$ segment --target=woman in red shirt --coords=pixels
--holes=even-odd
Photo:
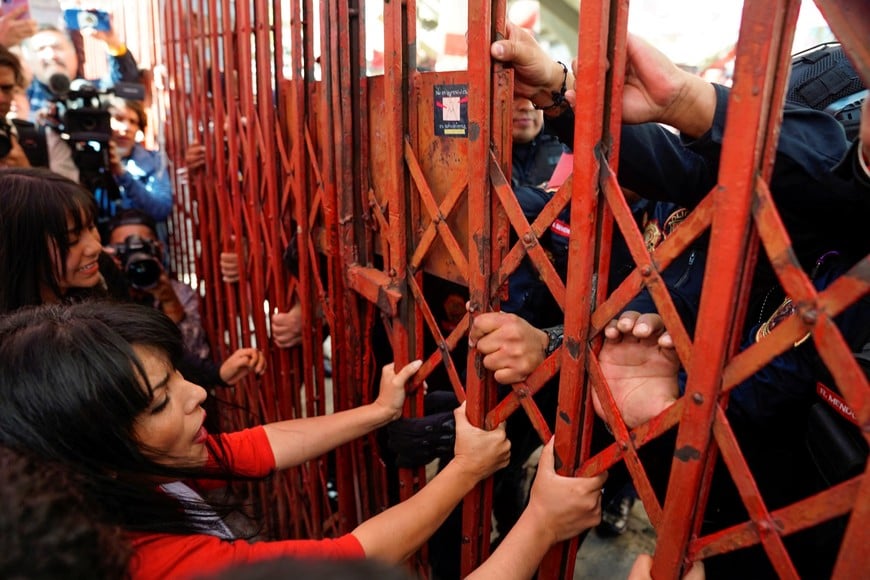
[[[21,310],[0,322],[0,442],[70,466],[85,475],[88,494],[103,507],[103,518],[126,529],[135,549],[130,573],[133,578],[189,577],[216,571],[229,565],[286,555],[328,558],[371,557],[398,563],[417,550],[476,483],[508,463],[509,446],[502,429],[486,432],[468,424],[463,406],[456,410],[456,453],[451,463],[413,497],[364,522],[347,535],[335,539],[253,542],[238,538],[223,520],[232,507],[206,502],[197,491],[220,480],[260,478],[314,458],[400,417],[405,395],[404,383],[421,367],[418,360],[395,373],[392,364],[385,367],[377,400],[369,404],[331,415],[283,421],[228,434],[210,435],[203,427],[205,390],[185,380],[174,368],[183,350],[177,325],[154,309],[130,304],[83,303],[70,306],[50,306]]]

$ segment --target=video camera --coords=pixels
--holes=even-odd
[[[111,115],[106,97],[113,96],[130,100],[144,100],[144,86],[134,83],[117,83],[113,88],[101,89],[86,80],[78,79],[72,81],[63,73],[54,73],[49,80],[49,88],[53,95],[52,101],[57,107],[53,128],[58,131],[62,139],[68,142],[72,150],[74,162],[81,172],[91,174],[109,171],[109,141],[112,135],[111,122]]]
[[[146,290],[153,288],[158,284],[162,269],[160,261],[160,250],[157,242],[147,240],[135,235],[131,235],[126,238],[123,244],[116,244],[111,246],[114,250],[117,257],[121,263],[123,272],[132,286],[137,289]]]

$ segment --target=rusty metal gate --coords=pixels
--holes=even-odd
[[[592,474],[624,461],[659,537],[653,572],[656,578],[677,578],[684,563],[760,543],[780,577],[798,576],[782,538],[851,512],[834,576],[859,578],[866,569],[865,540],[870,518],[867,472],[773,512],[764,504],[724,413],[727,392],[808,333],[868,439],[870,396],[867,380],[831,319],[869,293],[868,256],[827,290],[818,293],[794,257],[768,188],[799,1],[746,1],[718,185],[681,225],[681,232],[649,254],[615,178],[622,89],[618,71],[625,61],[628,2],[585,1],[580,5],[578,86],[585,87],[585,104],[576,111],[574,171],[539,219],[529,225],[509,187],[511,71],[492,63],[489,43],[505,31],[505,2],[468,1],[468,71],[426,73],[415,68],[416,3],[384,2],[384,75],[367,76],[364,3],[273,0],[155,0],[151,5],[164,51],[154,48],[153,63],[166,69],[157,82],[166,122],[166,149],[175,170],[176,207],[172,223],[175,274],[199,288],[212,345],[222,354],[251,344],[268,352],[270,367],[265,377],[244,382],[231,395],[238,407],[223,418],[231,428],[348,408],[371,400],[377,371],[373,346],[384,333],[397,363],[425,359],[414,386],[438,371],[467,405],[471,422],[491,427],[513,413],[526,413],[543,441],[552,431],[531,396],[559,374],[556,450],[562,474]],[[273,537],[319,537],[341,533],[426,483],[424,471],[387,467],[375,436],[370,436],[249,490]],[[606,405],[614,442],[593,455],[591,389],[608,398],[597,358],[604,327],[643,286],[649,289],[673,336],[688,379],[686,396],[658,418],[629,431],[610,400]],[[497,401],[495,385],[476,352],[462,349],[475,315],[499,308],[507,277],[528,255],[564,311],[565,344],[507,397]],[[738,350],[744,312],[738,305],[749,286],[756,247],[766,252],[799,312],[747,350]],[[701,235],[710,235],[710,253],[696,332],[689,338],[659,273]],[[816,1],[864,80],[870,82],[870,6],[862,0]],[[701,517],[717,456],[723,459],[749,515],[745,522],[712,534],[701,534]],[[462,570],[468,572],[489,553],[491,485],[480,485],[463,503]],[[434,134],[435,86],[467,86],[467,138],[447,138]],[[536,241],[569,201],[573,225],[567,282],[562,282]],[[439,326],[427,285],[434,277],[466,288],[471,309],[448,332]],[[676,429],[675,453],[665,500],[656,496],[640,448]],[[280,349],[271,344],[269,315],[299,301],[304,331],[302,348]],[[608,255],[590,248],[608,248],[616,225],[625,238],[637,267],[617,288],[606,289]],[[541,578],[571,578],[578,540],[554,548],[541,567]],[[240,281],[221,281],[221,252],[241,257]],[[184,155],[196,142],[206,146],[206,169],[188,172]],[[409,397],[406,414],[422,415],[423,392],[417,387]],[[325,337],[331,339],[331,379],[323,366]],[[426,551],[416,557],[417,570],[425,575]],[[295,272],[283,257],[293,248]]]

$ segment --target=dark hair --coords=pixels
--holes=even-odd
[[[112,103],[116,106],[120,105],[137,114],[139,128],[143,131],[146,129],[148,122],[147,114],[143,104],[141,101],[122,99],[114,99]]]
[[[102,578],[110,580],[127,578],[131,549],[120,528],[101,522],[99,505],[87,500],[80,488],[81,483],[74,472],[59,465],[39,460],[27,454],[0,446],[0,578]]]
[[[125,209],[114,215],[109,221],[107,226],[107,230],[110,236],[113,231],[119,227],[127,225],[142,225],[148,227],[157,237],[157,227],[154,218],[144,211],[134,208]]]
[[[80,231],[92,225],[96,216],[96,207],[92,194],[78,184],[44,168],[0,168],[0,313],[9,312],[20,307],[42,303],[41,287],[46,284],[59,299],[63,294],[59,286],[53,258],[56,251],[59,261],[60,274],[65,275],[66,261],[70,248],[68,236],[68,219],[72,219],[74,230]]]
[[[148,347],[165,355],[173,367],[181,359],[183,346],[179,329],[170,319],[152,307],[121,303],[87,302],[73,305],[49,305],[23,309],[0,319],[0,440],[0,444],[29,451],[42,458],[72,466],[85,475],[87,493],[104,507],[110,522],[132,530],[179,533],[202,533],[214,519],[216,509],[202,501],[178,500],[158,490],[154,477],[182,479],[195,477],[229,479],[223,450],[214,446],[209,450],[218,461],[217,468],[177,468],[161,465],[150,459],[133,437],[134,421],[149,405],[154,395],[133,345]]]
[[[18,57],[7,48],[1,45],[0,46],[0,67],[7,67],[13,70],[16,85],[22,88],[25,88],[25,82],[22,65]]]

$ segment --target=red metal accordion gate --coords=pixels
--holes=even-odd
[[[851,511],[834,577],[857,578],[866,568],[864,532],[870,524],[868,479],[865,473],[774,512],[764,504],[728,421],[722,396],[810,332],[814,344],[868,440],[870,393],[867,380],[832,319],[869,293],[870,256],[820,293],[790,252],[790,241],[770,197],[769,185],[799,1],[746,1],[717,187],[694,209],[675,236],[648,253],[615,176],[623,88],[617,71],[625,62],[628,2],[584,1],[580,7],[578,86],[584,87],[584,106],[576,111],[574,172],[537,221],[527,223],[509,187],[511,71],[492,63],[489,43],[505,31],[505,2],[468,2],[468,71],[420,72],[415,65],[416,2],[384,3],[384,75],[366,76],[364,3],[271,0],[167,0],[162,3],[168,104],[167,148],[176,171],[173,256],[176,272],[199,285],[212,342],[222,354],[244,344],[269,351],[269,373],[236,389],[233,400],[245,409],[225,418],[234,427],[351,407],[371,400],[375,373],[373,329],[384,327],[396,363],[425,359],[414,385],[441,369],[476,425],[493,426],[514,412],[526,413],[544,441],[551,429],[530,396],[559,373],[556,451],[564,474],[594,474],[624,460],[659,538],[653,576],[677,578],[684,563],[760,543],[780,577],[798,576],[782,541],[785,536]],[[591,390],[609,400],[597,357],[603,328],[643,286],[649,289],[673,337],[688,378],[685,396],[660,416],[630,431],[611,400],[604,405],[614,442],[593,455]],[[389,504],[391,471],[382,463],[376,437],[369,437],[257,487],[259,509],[275,537],[323,536],[343,532]],[[507,277],[528,255],[564,311],[565,345],[499,402],[493,380],[473,348],[463,361],[456,354],[477,314],[497,309]],[[749,349],[738,350],[745,297],[757,248],[765,251],[798,312]],[[690,339],[659,274],[700,235],[710,235],[710,252],[696,331]],[[818,0],[818,5],[866,83],[870,78],[870,6],[861,0]],[[745,522],[712,534],[701,534],[701,519],[717,455],[724,461],[749,515]],[[466,573],[489,551],[491,484],[481,486],[464,500],[462,566]],[[470,308],[449,333],[438,326],[425,284],[430,274],[468,288]],[[436,87],[464,87],[467,97],[467,138],[443,137],[433,131]],[[573,225],[567,281],[563,284],[536,241],[569,201]],[[676,428],[675,454],[665,500],[659,501],[639,453],[643,446]],[[279,349],[270,345],[269,314],[299,300],[305,333],[301,348]],[[615,223],[626,240],[636,266],[620,286],[606,291],[608,256],[588,249],[609,247]],[[541,567],[541,578],[572,577],[577,540],[553,550]],[[218,273],[221,251],[242,256],[241,281],[225,284]],[[208,160],[204,173],[184,169],[185,151],[194,143],[204,143]],[[404,470],[398,474],[398,494],[404,498],[426,482],[422,470]],[[332,391],[322,364],[325,337],[332,341]],[[423,413],[423,391],[417,388],[408,402],[407,415]],[[294,247],[297,271],[289,272],[283,256]],[[334,482],[337,498],[329,498],[328,482]],[[425,553],[416,564],[425,571]]]

